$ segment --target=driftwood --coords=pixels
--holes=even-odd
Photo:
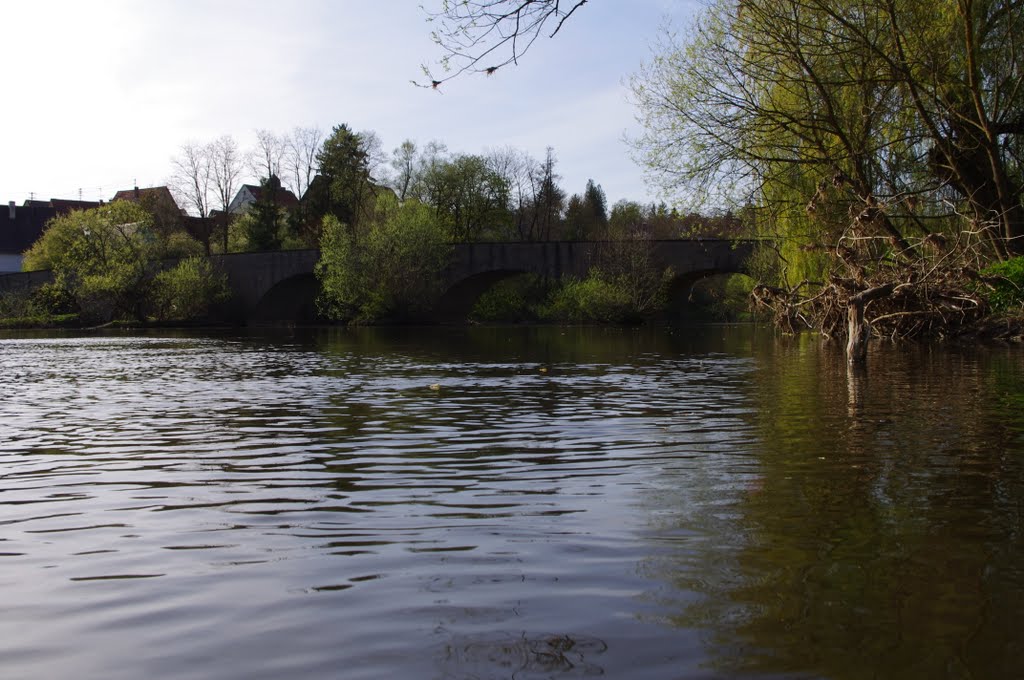
[[[865,290],[850,297],[847,302],[847,333],[848,339],[846,351],[848,362],[852,364],[866,361],[868,339],[871,337],[871,326],[865,319],[864,309],[867,303],[873,300],[890,296],[896,288],[896,284],[890,283]]]

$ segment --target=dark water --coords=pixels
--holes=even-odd
[[[722,326],[682,331],[523,329],[375,330],[232,336],[8,337],[0,348],[0,678],[732,678],[1012,678],[1024,676],[1024,349],[875,348],[868,375],[850,375],[835,348],[812,338],[778,339],[764,329]]]

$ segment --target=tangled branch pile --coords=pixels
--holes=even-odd
[[[846,238],[827,253],[834,265],[823,281],[803,280],[794,286],[783,288],[758,284],[752,291],[754,306],[769,310],[778,326],[790,332],[812,328],[829,337],[840,338],[849,335],[849,310],[852,304],[864,303],[864,319],[875,336],[894,339],[940,338],[969,334],[981,334],[1003,338],[1020,337],[1024,329],[1019,320],[1005,321],[996,326],[988,323],[992,309],[988,301],[989,293],[999,287],[1017,288],[1014,282],[1004,277],[984,275],[983,270],[991,258],[986,241],[979,238],[982,232],[962,232],[953,242],[935,233],[907,243],[908,248],[902,251],[893,249],[889,240],[880,238]]]

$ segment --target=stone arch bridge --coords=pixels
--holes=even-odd
[[[554,241],[550,242],[493,242],[456,244],[451,263],[444,272],[446,291],[433,315],[439,321],[463,321],[481,294],[500,280],[524,273],[531,273],[551,278],[584,277],[592,265],[609,249],[637,247],[636,242]],[[320,252],[316,250],[232,254],[215,258],[227,274],[242,316],[251,321],[312,320],[316,317],[314,301],[319,288],[313,271]],[[697,280],[714,274],[747,273],[746,264],[757,241],[700,239],[696,240],[668,240],[648,242],[654,264],[660,267],[671,266],[676,277],[673,283],[674,297],[686,296]]]
[[[532,273],[551,278],[584,277],[592,265],[608,250],[636,248],[636,242],[554,241],[546,242],[456,243],[451,263],[444,272],[446,291],[433,316],[440,321],[464,320],[481,294],[500,280],[524,273]],[[220,255],[211,258],[226,274],[233,293],[232,312],[240,322],[316,321],[315,299],[320,287],[313,271],[320,254],[318,249]],[[686,296],[696,280],[716,274],[747,273],[747,262],[757,242],[748,240],[699,239],[651,241],[649,253],[656,267],[672,267],[676,277],[673,283],[674,297]],[[0,291],[32,288],[51,279],[48,271],[0,275]]]

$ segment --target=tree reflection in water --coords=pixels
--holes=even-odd
[[[705,629],[719,670],[730,674],[769,673],[834,678],[1019,678],[1024,641],[1024,583],[1021,512],[1024,502],[1024,412],[1024,359],[1018,351],[965,351],[882,347],[870,357],[868,373],[848,373],[843,355],[808,338],[793,341],[789,353],[760,354],[751,395],[760,408],[750,416],[758,441],[755,452],[757,474],[747,484],[723,483],[720,473],[708,471],[714,492],[682,491],[673,526],[657,525],[659,538],[671,531],[690,536],[649,560],[648,570],[673,584],[662,604],[677,598],[670,621],[680,627]],[[707,464],[734,464],[734,457],[725,456]],[[680,593],[699,594],[698,602],[686,601]]]

